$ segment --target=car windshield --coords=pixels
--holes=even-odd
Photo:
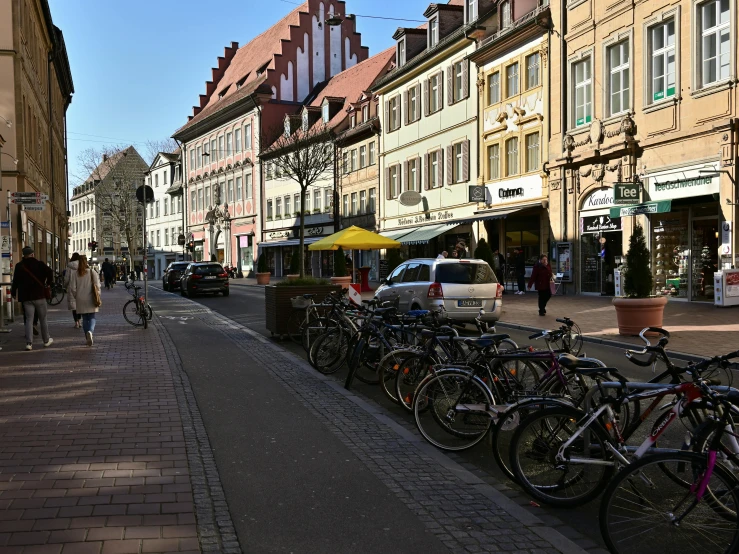
[[[209,264],[207,265],[197,266],[193,268],[193,273],[198,274],[210,274],[215,272],[219,273],[223,273],[224,271],[221,265],[217,264]]]
[[[487,263],[443,263],[436,266],[436,282],[444,284],[474,284],[497,283],[495,274]]]

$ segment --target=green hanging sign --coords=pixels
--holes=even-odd
[[[620,217],[624,217],[636,215],[660,213],[666,213],[671,211],[671,200],[662,200],[664,201],[652,202],[647,202],[635,205],[611,208],[609,214],[611,218]]]

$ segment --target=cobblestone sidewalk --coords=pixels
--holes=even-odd
[[[22,318],[8,335],[0,335],[0,440],[0,554],[86,554],[178,552],[200,553],[199,533],[203,551],[240,552],[225,504],[216,515],[208,484],[217,482],[217,472],[207,475],[203,463],[193,463],[208,457],[207,440],[196,410],[189,409],[185,389],[177,368],[171,367],[157,325],[145,330],[132,327],[122,318],[122,304],[130,298],[121,286],[103,293],[103,307],[98,316],[94,347],[87,348],[82,331],[74,328],[65,302],[48,313],[54,345],[45,349],[38,338],[31,352],[24,351]],[[218,516],[223,526],[215,525]]]
[[[637,337],[626,337],[618,334],[616,314],[610,297],[572,296],[554,296],[547,305],[547,315],[543,317],[538,315],[537,294],[518,295],[507,293],[503,298],[503,307],[502,323],[538,329],[559,327],[554,318],[569,316],[578,324],[587,337],[640,345],[645,344]],[[666,306],[663,327],[671,333],[668,350],[700,356],[711,356],[728,352],[739,336],[739,308],[718,308],[711,304],[692,302],[669,301]]]

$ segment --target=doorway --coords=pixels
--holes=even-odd
[[[695,301],[713,302],[714,298],[714,274],[718,269],[718,250],[719,232],[718,219],[713,217],[693,218],[692,223],[692,276],[691,299]]]

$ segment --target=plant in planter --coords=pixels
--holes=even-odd
[[[347,274],[346,259],[343,250],[340,246],[334,253],[334,275],[331,279],[331,282],[335,284],[347,285],[351,283],[351,277]]]
[[[663,323],[663,312],[668,298],[664,296],[652,296],[653,286],[653,279],[650,264],[650,255],[645,239],[643,227],[637,223],[630,238],[628,252],[626,256],[626,266],[622,273],[624,297],[615,297],[612,302],[616,310],[619,330],[620,335],[638,335],[645,327],[661,327]]]
[[[258,258],[256,278],[257,278],[257,284],[262,285],[268,285],[271,277],[266,258],[266,255],[263,251]]]
[[[289,274],[287,276],[287,280],[295,280],[299,279],[300,275],[299,256],[297,250],[293,250],[290,262]]]

